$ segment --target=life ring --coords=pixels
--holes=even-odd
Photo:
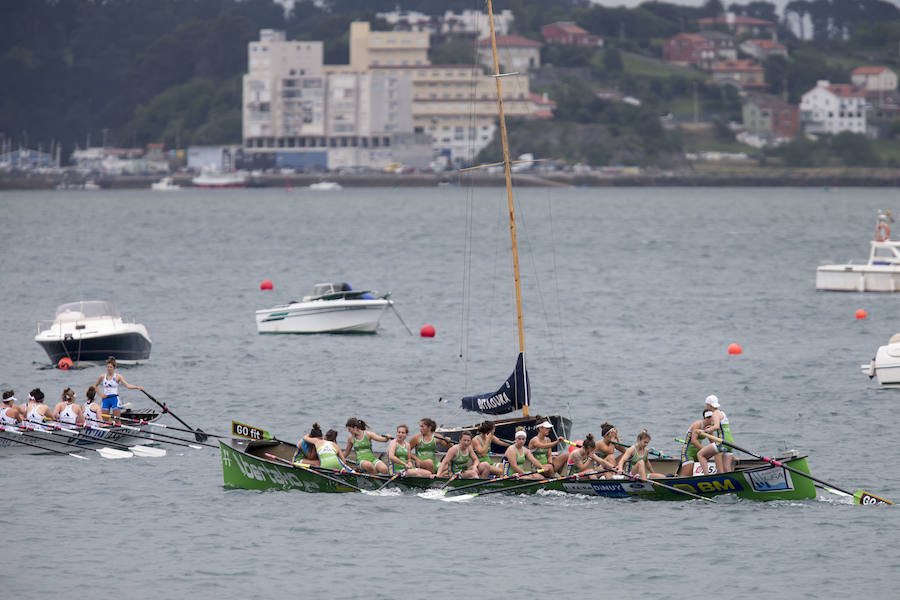
[[[875,235],[875,241],[882,242],[888,239],[890,235],[890,228],[886,223],[882,222],[877,225]]]

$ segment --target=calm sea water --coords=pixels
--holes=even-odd
[[[56,304],[83,299],[107,299],[148,327],[154,346],[149,364],[120,370],[129,382],[144,386],[189,424],[225,434],[233,418],[295,440],[315,421],[338,430],[349,416],[360,416],[379,432],[432,415],[440,424],[463,424],[479,420],[456,409],[460,395],[497,389],[515,365],[516,343],[505,194],[500,189],[352,189],[330,194],[298,190],[189,191],[169,195],[138,191],[0,193],[0,389],[15,388],[20,399],[37,385],[53,400],[67,384],[82,394],[101,370],[52,370],[34,339],[36,320],[52,318]],[[805,502],[654,503],[553,496],[489,497],[453,504],[400,494],[384,497],[224,490],[218,451],[171,448],[166,458],[80,461],[66,457],[0,457],[0,556],[8,567],[2,580],[3,597],[55,597],[81,588],[97,598],[208,598],[313,594],[336,598],[445,598],[464,589],[484,598],[596,592],[623,598],[675,596],[711,588],[730,597],[818,598],[827,595],[889,596],[900,566],[893,544],[900,533],[896,509],[855,507],[832,495]],[[900,208],[896,189],[525,189],[517,193],[527,343],[534,412],[570,414],[577,438],[612,420],[629,440],[643,427],[653,434],[652,446],[669,453],[710,392],[719,395],[740,444],[768,453],[791,447],[808,454],[813,473],[840,486],[900,498],[897,390],[880,390],[857,369],[898,329],[898,296],[815,292],[815,267],[829,261],[865,260],[878,208]],[[331,280],[392,293],[397,309],[416,334],[411,337],[393,314],[387,314],[373,336],[258,336],[253,310],[300,297],[315,283]],[[416,335],[425,322],[438,330],[434,340]],[[127,390],[123,400],[148,407],[141,394]],[[726,355],[731,341],[743,345],[741,356]],[[263,279],[274,281],[274,292],[259,291]],[[868,310],[868,320],[854,319],[857,308]]]

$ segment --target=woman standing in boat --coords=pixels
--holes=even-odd
[[[385,443],[389,438],[368,430],[367,425],[363,420],[356,418],[350,418],[345,424],[350,435],[346,446],[344,455],[348,457],[351,450],[355,451],[357,462],[361,471],[370,474],[388,474],[388,468],[386,464],[376,457],[372,449],[372,440]]]
[[[319,461],[320,467],[335,470],[341,470],[346,468],[342,461],[341,450],[335,442],[327,439],[323,439],[321,429],[318,423],[314,423],[310,433],[306,435],[301,439],[315,448]],[[329,430],[326,436],[336,440],[337,432],[333,430]],[[298,449],[302,445],[298,442]]]
[[[552,474],[552,466],[546,466],[537,460],[529,449],[525,447],[527,435],[524,428],[520,426],[516,430],[514,444],[507,448],[504,457],[507,466],[505,476],[514,473],[521,475],[525,478],[534,479],[539,479]],[[526,473],[525,469],[529,464],[535,468]]]
[[[509,443],[502,441],[494,435],[495,426],[493,422],[485,420],[478,428],[479,434],[472,439],[472,446],[478,457],[479,461],[478,469],[480,478],[486,478],[492,476],[499,476],[504,472],[500,466],[493,464],[490,454],[491,444],[496,443],[501,446],[510,447]]]
[[[733,470],[733,458],[732,447],[722,443],[709,444],[700,451],[697,456],[704,473],[708,472],[708,458],[714,457],[716,468],[719,473],[729,472]],[[721,410],[718,398],[714,395],[709,395],[706,399],[706,409],[712,411],[711,423],[703,430],[727,442],[734,442],[730,428],[730,424],[727,415]]]
[[[84,417],[82,407],[75,403],[75,392],[68,387],[63,390],[61,400],[56,406],[52,414],[52,418],[68,426],[79,426],[84,424]]]
[[[143,387],[130,384],[119,374],[115,370],[117,365],[115,357],[109,355],[106,365],[106,373],[100,377],[94,385],[94,387],[100,389],[102,384],[102,410],[104,417],[108,418],[111,413],[118,423],[118,418],[121,414],[121,406],[118,394],[118,388],[120,384],[129,389],[137,389],[143,391]]]
[[[459,473],[461,478],[472,479],[479,477],[478,468],[479,461],[477,455],[472,447],[472,433],[469,431],[463,431],[460,435],[459,443],[451,447],[444,457],[438,470],[437,477],[446,477]]]
[[[419,468],[428,470],[431,474],[435,473],[440,462],[437,458],[438,443],[448,449],[451,445],[437,437],[435,433],[437,426],[436,422],[432,419],[428,418],[423,418],[419,423],[420,432],[413,436],[409,441],[410,445],[410,449],[415,455],[417,459],[416,463]]]
[[[625,474],[638,475],[641,479],[654,478],[664,478],[665,476],[661,474],[653,472],[649,459],[649,450],[648,446],[651,439],[650,433],[645,429],[638,434],[636,443],[628,448],[619,460],[618,467],[618,471]]]
[[[542,470],[547,473],[547,476],[553,475],[557,470],[555,465],[553,464],[552,449],[562,441],[561,436],[554,440],[549,440],[549,433],[553,427],[549,420],[545,420],[537,425],[537,435],[529,441],[528,446],[536,460],[543,465]]]
[[[390,464],[390,474],[394,475],[400,472],[405,472],[403,476],[416,477],[423,477],[434,478],[433,473],[423,468],[417,468],[418,460],[416,456],[410,451],[410,444],[407,438],[409,429],[407,425],[403,424],[398,426],[396,431],[397,435],[390,443],[388,447],[388,456]]]

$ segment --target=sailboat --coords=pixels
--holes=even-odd
[[[503,111],[501,78],[505,75],[500,73],[492,8],[492,0],[487,0],[493,58],[494,77],[496,86],[498,113],[509,215],[518,330],[518,354],[514,371],[500,388],[494,392],[464,397],[461,401],[461,409],[489,415],[505,415],[521,411],[521,416],[506,417],[495,421],[495,435],[501,439],[512,440],[518,427],[524,427],[529,441],[536,433],[537,425],[545,420],[549,420],[552,426],[551,438],[570,437],[571,419],[558,415],[540,417],[540,421],[530,414],[530,383],[527,373],[525,354],[523,313],[514,204],[511,179],[511,165],[506,125]],[[479,425],[460,427],[440,427],[436,433],[456,441],[462,431],[474,431]],[[503,447],[492,447],[493,452],[503,452]]]

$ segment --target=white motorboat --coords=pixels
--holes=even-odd
[[[818,266],[816,276],[816,289],[832,291],[883,292],[895,292],[900,290],[900,240],[891,240],[889,227],[890,211],[885,214],[879,213],[878,223],[876,229],[875,239],[870,242],[870,252],[867,264],[839,264]]]
[[[325,181],[309,184],[309,190],[324,191],[335,191],[343,189],[341,185],[337,182]]]
[[[860,365],[862,373],[872,378],[876,378],[879,384],[887,386],[900,386],[900,332],[890,337],[888,344],[878,348],[874,358],[867,364]]]
[[[295,301],[272,308],[255,311],[258,333],[374,333],[384,312],[394,302],[389,299],[390,293],[377,298],[371,290],[354,290],[346,283],[321,283],[314,286],[311,294],[305,297],[299,302]]]
[[[72,366],[85,366],[105,363],[109,356],[114,356],[119,364],[134,364],[148,360],[152,343],[144,325],[124,320],[115,306],[106,301],[80,301],[60,305],[56,310],[55,318],[48,326],[46,321],[38,323],[38,333],[35,340],[45,351],[53,364],[57,364],[62,358],[67,357],[72,361]]]
[[[246,187],[248,184],[248,178],[244,173],[238,172],[230,172],[226,173],[209,171],[210,172],[204,172],[192,179],[192,183],[195,187],[210,188],[223,188]]]
[[[164,192],[169,191],[179,191],[183,188],[179,185],[174,183],[174,179],[171,177],[164,177],[159,181],[151,184],[151,189],[154,191],[160,191]]]

